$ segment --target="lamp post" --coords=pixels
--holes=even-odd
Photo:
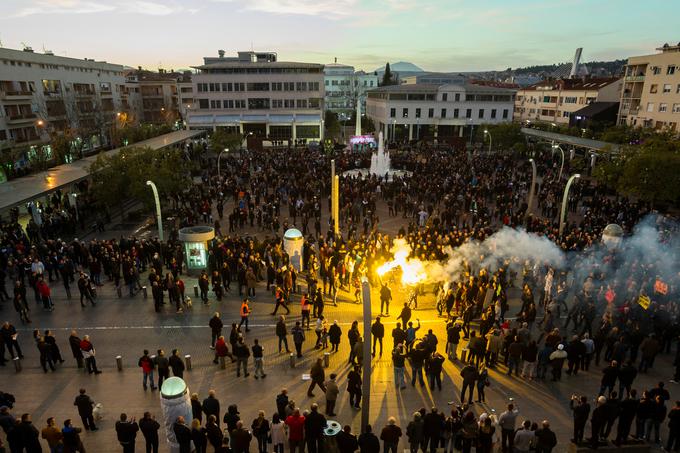
[[[490,133],[486,128],[484,131],[484,135],[489,137],[489,154],[491,153],[492,147],[492,137]]]
[[[361,431],[363,432],[365,428],[369,423],[370,404],[371,370],[371,322],[372,318],[371,309],[371,294],[370,285],[365,275],[362,279],[362,285],[364,337],[363,351],[365,363],[363,367],[362,397]]]
[[[528,160],[532,166],[532,180],[529,194],[527,211],[526,212],[526,217],[528,217],[532,210],[533,198],[535,190],[535,184],[537,172],[536,164],[533,158]]]
[[[224,152],[228,152],[229,150],[229,148],[225,148],[219,153],[217,163],[217,168],[218,178],[221,177],[220,166],[221,157]]]
[[[565,155],[564,151],[560,146],[559,144],[555,144],[553,143],[552,147],[559,150],[561,154],[561,164],[558,179],[558,181],[561,181],[561,177],[563,172],[563,168],[565,159]]]
[[[158,192],[157,188],[154,182],[147,180],[146,184],[151,187],[153,192],[155,201],[156,209],[157,223],[158,225],[159,239],[162,243],[164,239],[163,236],[163,227],[162,222],[161,209]]]
[[[568,198],[568,194],[571,186],[574,180],[580,178],[580,174],[573,174],[569,179],[566,185],[563,197],[561,213],[560,217],[559,236],[561,238],[563,234],[565,223],[566,213]]]
[[[393,119],[392,122],[392,141],[395,142],[396,140],[396,119]]]

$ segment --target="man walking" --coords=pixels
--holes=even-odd
[[[295,325],[291,331],[297,355],[298,358],[302,358],[302,346],[304,342],[305,338],[304,331],[301,326],[299,321],[296,321]]]
[[[222,320],[220,318],[220,312],[215,312],[213,316],[209,322],[209,326],[211,329],[211,344],[210,348],[213,349],[215,348],[215,343],[216,339],[220,337],[222,332],[223,324]]]
[[[278,320],[276,325],[275,332],[278,339],[278,350],[280,354],[282,351],[282,346],[285,346],[286,353],[290,353],[287,340],[287,327],[285,321],[285,316],[281,315]]]
[[[86,394],[86,390],[82,387],[79,391],[79,395],[75,399],[74,404],[77,408],[85,429],[86,430],[97,431],[98,429],[95,425],[93,414],[93,409],[95,404],[91,397]]]
[[[315,386],[319,386],[324,393],[326,392],[326,388],[324,384],[325,378],[325,372],[323,366],[323,362],[321,358],[318,358],[313,366],[311,367],[310,374],[311,383],[307,393],[308,397],[313,397],[314,395],[312,392]]]
[[[263,347],[259,343],[259,339],[254,339],[254,344],[251,349],[252,351],[254,362],[254,375],[255,379],[262,378],[266,378],[267,375],[264,373],[263,364]]]
[[[248,304],[248,300],[246,297],[242,302],[240,309],[240,312],[241,320],[238,327],[239,327],[239,330],[244,323],[246,327],[246,332],[250,332],[248,321],[251,310]]]

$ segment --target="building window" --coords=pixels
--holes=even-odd
[[[207,92],[208,90],[208,84],[206,83],[198,83],[197,86],[197,91],[200,92]]]
[[[212,92],[216,92],[220,91],[220,83],[209,83],[209,91]]]
[[[672,85],[670,84],[664,84],[663,89],[663,93],[671,93],[672,89]]]
[[[222,91],[227,92],[229,92],[233,90],[232,83],[222,83]]]
[[[667,103],[660,103],[659,106],[659,112],[662,113],[667,112]]]
[[[496,114],[497,110],[496,109],[492,109],[491,112],[491,119],[496,119]]]
[[[428,111],[428,118],[433,118],[434,116],[434,108],[429,108]]]
[[[408,108],[403,108],[402,111],[402,117],[404,118],[408,118]]]
[[[447,112],[445,108],[442,108],[440,113],[441,113],[440,117],[442,118],[446,118],[446,114]]]
[[[416,108],[415,115],[416,118],[420,118],[421,116],[421,108]]]
[[[647,112],[653,112],[654,110],[654,103],[650,102],[648,103],[647,104]]]
[[[680,103],[674,103],[672,109],[672,113],[680,113]]]
[[[221,107],[221,100],[210,100],[210,109],[220,109]]]
[[[466,118],[472,118],[472,109],[466,109]]]
[[[245,83],[234,83],[233,85],[234,91],[245,91]]]
[[[454,98],[455,101],[458,102],[460,101],[460,93],[455,93]]]
[[[483,119],[484,117],[484,109],[479,109],[478,116],[479,119]]]
[[[232,100],[223,100],[223,108],[228,109],[233,109],[234,107],[234,101]]]
[[[287,108],[295,108],[295,101],[292,99],[285,99],[284,102],[284,107]]]
[[[199,99],[199,108],[202,109],[208,109],[209,107],[209,100],[207,99]]]
[[[234,103],[235,108],[240,109],[245,109],[246,107],[246,101],[244,100],[235,100]]]
[[[271,85],[271,90],[274,91],[282,91],[282,86],[284,85],[280,82],[272,82]]]
[[[657,93],[658,89],[658,85],[656,84],[651,84],[650,89],[650,93]]]
[[[456,107],[453,111],[453,118],[456,119],[459,117],[459,109],[457,108]]]
[[[567,111],[563,111],[562,113],[562,117],[567,118],[569,118],[570,114],[571,113]]]
[[[253,110],[258,110],[269,109],[270,107],[270,99],[268,98],[249,98],[248,101],[248,109]]]
[[[296,85],[296,90],[299,91],[307,91],[307,82],[297,82]]]
[[[391,108],[390,111],[390,116],[391,118],[395,118],[396,116],[396,108]]]
[[[577,102],[577,97],[565,97],[564,99],[564,103],[569,104],[576,104]]]
[[[504,109],[503,112],[502,118],[505,119],[509,118],[508,117],[508,109]]]
[[[661,67],[657,66],[653,66],[651,69],[653,75],[659,75],[661,72]]]
[[[294,82],[284,82],[283,85],[283,90],[286,91],[294,91],[294,86],[295,88]]]
[[[448,99],[448,93],[443,93],[442,96],[442,101],[446,102]]]
[[[667,75],[673,75],[675,73],[676,67],[675,65],[669,65],[667,68]]]
[[[298,99],[297,102],[297,108],[304,109],[308,108],[307,107],[307,100],[305,99]]]
[[[329,86],[329,80],[325,80],[325,86]]]

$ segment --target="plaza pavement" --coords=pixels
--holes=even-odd
[[[304,347],[304,357],[291,369],[288,354],[279,354],[274,333],[273,298],[261,282],[252,301],[251,331],[244,336],[248,344],[258,337],[265,348],[265,379],[236,378],[234,365],[228,364],[226,371],[212,364],[213,351],[209,349],[210,330],[207,324],[214,311],[221,311],[225,325],[224,334],[228,336],[230,321],[237,321],[240,302],[235,286],[220,303],[211,298],[209,305],[203,305],[192,295],[196,279],[184,276],[188,295],[194,299],[193,309],[178,315],[172,306],[164,305],[162,314],[155,314],[151,297],[118,298],[110,282],[99,288],[98,306],[81,308],[74,288],[74,299],[67,300],[60,282],[52,283],[55,312],[43,312],[30,295],[32,324],[22,326],[12,306],[4,304],[0,317],[14,323],[19,330],[19,341],[24,352],[23,370],[16,374],[11,363],[0,370],[0,390],[14,394],[17,401],[13,414],[18,417],[25,412],[32,413],[35,426],[41,430],[47,417],[54,416],[59,426],[67,418],[72,418],[78,427],[81,423],[73,402],[80,386],[105,407],[99,432],[81,434],[88,452],[106,453],[122,451],[116,440],[114,425],[121,411],[140,418],[147,409],[160,418],[159,393],[142,390],[142,374],[136,363],[143,349],[164,349],[168,355],[174,347],[191,356],[192,369],[184,374],[190,392],[197,392],[201,400],[206,397],[209,389],[215,389],[223,412],[229,404],[237,404],[247,427],[262,408],[269,418],[275,410],[275,397],[284,386],[302,409],[317,401],[324,408],[324,394],[317,388],[313,399],[306,396],[308,382],[302,379],[315,359],[324,353],[313,348],[315,333],[310,329]],[[557,453],[566,451],[572,427],[569,399],[573,393],[595,396],[599,388],[602,365],[575,377],[564,376],[561,382],[541,382],[506,376],[504,367],[490,370],[491,386],[486,389],[487,403],[473,406],[477,414],[492,410],[501,413],[509,399],[513,397],[520,410],[520,421],[527,418],[533,421],[549,420],[558,437]],[[391,331],[406,294],[393,291],[395,299],[390,309],[391,316],[383,319],[386,327],[383,356],[371,360],[372,376],[370,420],[378,434],[389,416],[394,416],[404,431],[415,410],[436,406],[448,413],[448,401],[459,401],[461,363],[445,362],[442,392],[417,385],[401,391],[394,388],[391,358]],[[349,407],[346,386],[349,346],[345,335],[352,321],[362,319],[362,307],[349,301],[350,295],[342,291],[337,308],[327,304],[324,313],[329,321],[338,320],[344,330],[339,352],[331,355],[326,375],[336,372],[341,391],[335,411],[339,422],[351,425],[354,433],[359,431],[361,413]],[[39,364],[37,349],[32,339],[34,328],[53,330],[66,362],[53,373],[44,374]],[[95,376],[78,370],[70,352],[67,339],[72,327],[82,336],[89,333],[97,351],[97,362],[103,373]],[[421,336],[431,328],[439,339],[439,351],[443,353],[446,340],[444,320],[436,315],[432,293],[420,298],[412,319],[420,318],[422,322]],[[634,387],[642,391],[672,376],[672,356],[666,355],[658,358],[653,370],[637,379]],[[382,212],[381,230],[395,232],[404,221],[400,218],[389,218]],[[299,298],[294,297],[288,322],[300,319]],[[511,290],[511,315],[517,311],[519,304],[517,290]],[[379,298],[374,290],[372,310],[375,315],[379,310]],[[123,371],[117,371],[115,358],[119,354],[123,359]],[[144,451],[142,433],[137,437],[137,451]],[[99,237],[113,236],[129,232],[109,231]],[[675,384],[667,384],[673,399],[677,394]],[[161,439],[161,452],[170,451]],[[407,448],[405,435],[399,447]],[[148,228],[140,234],[154,234]],[[411,374],[407,365],[407,380]],[[251,451],[257,451],[254,442]]]

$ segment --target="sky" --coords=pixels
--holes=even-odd
[[[3,47],[21,49],[25,43],[36,51],[51,50],[56,54],[79,58],[92,58],[135,67],[174,69],[200,65],[204,56],[217,56],[217,49],[224,49],[229,56],[241,50],[275,51],[281,61],[332,63],[337,56],[338,62],[371,71],[387,62],[408,61],[430,71],[502,70],[506,68],[571,61],[576,47],[583,47],[583,61],[606,60],[653,53],[664,42],[677,43],[680,39],[677,26],[680,15],[680,0],[252,0],[0,0],[3,12],[0,16],[0,42]]]

